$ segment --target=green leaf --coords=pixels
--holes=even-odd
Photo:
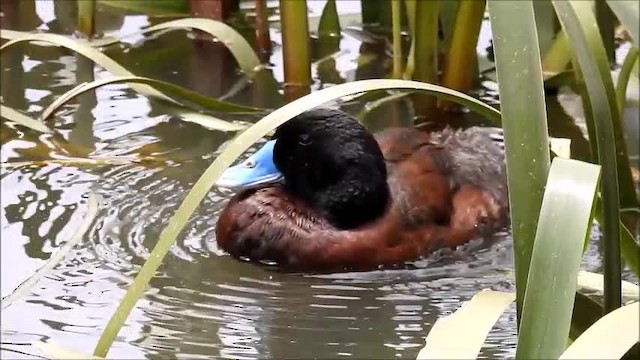
[[[544,188],[548,175],[550,159],[548,134],[542,72],[533,6],[531,0],[489,0],[488,4],[494,41],[495,58],[501,104],[507,164],[506,163],[514,246],[514,259],[516,275],[517,310],[520,319],[529,266]]]
[[[88,200],[88,210],[83,220],[77,230],[65,244],[60,249],[53,253],[47,262],[30,277],[26,281],[22,283],[11,293],[3,298],[1,302],[1,308],[5,309],[13,303],[28,294],[34,285],[44,276],[58,265],[73,248],[76,245],[82,240],[83,236],[95,218],[98,210],[98,201],[96,197],[93,193],[89,193]]]
[[[411,91],[406,92],[399,92],[388,95],[376,100],[370,102],[366,104],[363,108],[356,116],[356,117],[360,122],[365,123],[368,115],[376,109],[388,103],[402,99],[409,95],[415,93]]]
[[[0,47],[0,53],[8,48],[23,42],[45,42],[49,43],[72,50],[90,59],[108,71],[118,76],[135,76],[116,62],[96,49],[90,46],[85,40],[75,39],[60,35],[39,33],[40,34],[31,34],[9,41]],[[178,103],[153,88],[146,85],[131,85],[135,90],[146,96],[151,96],[173,103]],[[1,33],[5,30],[0,30]]]
[[[621,67],[617,82],[616,89],[616,97],[620,113],[622,114],[624,110],[626,101],[628,84],[631,76],[633,67],[637,63],[639,51],[637,47],[631,47],[629,50]]]
[[[634,303],[624,306],[608,314],[599,320],[588,329],[563,352],[559,359],[621,359],[629,349],[637,342],[640,337],[640,333],[638,325],[638,320],[640,317],[640,302],[634,302]]]
[[[600,175],[600,166],[579,161],[555,157],[552,163],[544,195],[532,252],[516,352],[516,358],[557,358],[563,351],[568,337],[577,283],[577,277],[584,244],[590,233],[594,203],[596,198]]]
[[[146,15],[154,15],[177,16],[186,15],[189,13],[188,2],[184,0],[103,0],[96,0],[101,4],[126,10],[140,12]]]
[[[609,68],[609,63],[598,28],[594,25],[596,21],[590,2],[572,1],[559,1],[553,0],[553,4],[575,54],[584,79],[591,111],[592,125],[595,131],[598,148],[598,161],[601,165],[603,174],[602,191],[603,216],[601,224],[604,235],[604,268],[607,285],[605,308],[609,311],[620,305],[620,224],[619,211],[621,203],[626,206],[635,206],[637,202],[629,165],[620,116]]]
[[[436,359],[475,359],[478,355],[483,344],[489,332],[504,311],[515,299],[515,294],[494,291],[486,289],[477,294],[454,313],[448,316],[439,318],[432,327],[426,339],[426,346],[418,353],[417,360]]]
[[[328,0],[325,5],[322,12],[318,26],[318,34],[321,36],[340,36],[341,28],[336,5],[335,0]]]
[[[4,105],[0,105],[0,112],[3,117],[18,124],[43,133],[52,133],[54,132],[43,123],[37,120],[33,119],[26,115],[12,108],[8,107]]]
[[[168,94],[172,94],[212,111],[218,111],[232,113],[250,113],[263,112],[266,110],[224,102],[202,95],[198,93],[167,82],[143,77],[133,76],[123,76],[103,79],[81,84],[68,91],[53,102],[44,110],[41,116],[41,120],[46,120],[58,110],[64,104],[83,93],[109,84],[118,83],[126,83],[130,84],[137,83],[150,84]]]
[[[639,48],[640,34],[640,3],[635,0],[606,0],[607,3],[616,16],[630,34],[635,46]]]
[[[228,167],[246,150],[259,139],[283,123],[307,110],[345,96],[374,90],[389,89],[399,89],[422,90],[429,94],[457,102],[486,117],[496,123],[500,123],[500,113],[493,108],[465,94],[435,85],[412,81],[375,79],[358,81],[329,87],[300,98],[272,112],[237,136],[213,162],[196,182],[161,233],[154,249],[129,288],[120,304],[104,330],[94,351],[95,356],[105,356],[119,331],[138,299],[142,296],[147,285],[160,265],[162,260],[197,207],[224,170]]]
[[[34,346],[44,353],[47,357],[47,359],[56,360],[70,360],[105,359],[87,354],[71,349],[66,348],[52,341],[47,342],[41,341],[34,342]]]
[[[140,31],[129,34],[122,37],[111,37],[104,39],[100,39],[89,41],[69,38],[61,35],[25,33],[1,29],[0,34],[3,39],[12,39],[12,41],[37,41],[33,36],[45,37],[41,41],[49,42],[57,45],[66,47],[78,52],[88,57],[101,66],[117,75],[125,76],[126,74],[117,72],[107,66],[110,65],[108,61],[104,63],[90,52],[80,52],[81,46],[74,48],[68,46],[69,42],[75,42],[92,47],[102,47],[114,44],[120,42],[122,38],[133,35],[150,33],[162,30],[171,31],[189,29],[197,29],[207,33],[219,40],[222,43],[231,51],[239,66],[248,77],[252,78],[260,67],[260,61],[251,46],[241,34],[229,26],[223,23],[209,19],[195,18],[189,18],[170,21],[155,25]],[[60,38],[68,39],[63,42]],[[5,44],[3,48],[10,44]]]
[[[599,297],[604,297],[604,278],[602,274],[594,273],[582,270],[578,274],[577,282],[578,286],[578,291]],[[640,301],[640,289],[639,285],[624,280],[621,282],[622,290],[623,303],[626,304],[637,301]]]

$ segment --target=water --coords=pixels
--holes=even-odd
[[[54,125],[61,135],[41,135],[3,121],[1,158],[2,296],[6,296],[35,271],[73,234],[87,212],[86,195],[91,191],[101,196],[103,205],[86,236],[65,261],[35,286],[30,294],[2,312],[1,358],[39,358],[43,355],[31,344],[48,340],[89,353],[160,233],[190,188],[231,135],[175,119],[161,103],[142,97],[122,84],[108,85],[63,107],[54,119]],[[212,189],[166,258],[161,269],[134,310],[109,353],[109,358],[415,358],[436,318],[453,312],[482,288],[513,291],[510,234],[498,234],[488,243],[477,241],[458,251],[446,251],[413,263],[403,270],[321,275],[283,273],[235,261],[215,248],[215,219],[231,193]],[[272,56],[274,80],[253,83],[233,94],[228,91],[243,78],[226,52],[212,47],[196,47],[184,32],[176,32],[142,43],[134,37],[133,46],[111,47],[105,52],[136,74],[170,81],[216,97],[228,95],[228,101],[272,108],[282,103],[282,70],[280,49],[277,45]],[[2,103],[38,115],[52,100],[85,79],[108,77],[108,72],[77,59],[73,54],[53,48],[30,46],[2,55]],[[338,82],[384,75],[389,66],[383,52],[348,36],[343,38],[332,72],[315,71],[315,88]],[[512,358],[515,346],[514,306],[499,319],[481,353],[483,358]],[[574,138],[572,150],[580,159],[589,151],[579,129],[553,98],[547,106],[557,120],[553,135]],[[158,20],[101,9],[98,24],[100,31],[127,33]],[[38,1],[37,17],[23,10],[19,23],[9,24],[14,29],[52,28],[58,31],[66,29],[63,21],[52,15],[52,2]],[[375,128],[397,113],[407,119],[411,113],[399,102],[374,112],[371,124]],[[583,262],[586,269],[599,271],[599,248],[591,246]],[[479,93],[484,100],[496,102],[495,89],[490,82]],[[366,67],[357,68],[357,57],[373,59]],[[78,164],[73,158],[95,158],[95,164]],[[357,103],[344,108],[355,113],[365,104]],[[272,40],[279,42],[279,34],[273,29]],[[488,39],[485,26],[482,39]]]

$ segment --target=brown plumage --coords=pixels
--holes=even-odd
[[[256,262],[274,262],[286,269],[319,271],[362,270],[401,264],[445,247],[455,247],[478,237],[489,234],[507,225],[508,207],[503,152],[482,129],[472,128],[465,131],[446,130],[430,134],[407,128],[392,128],[375,135],[375,139],[384,159],[386,170],[386,183],[380,192],[388,190],[389,198],[377,213],[355,225],[344,225],[328,216],[321,206],[314,206],[314,200],[303,199],[291,190],[291,185],[274,184],[242,191],[232,198],[220,216],[216,233],[218,245],[235,257]],[[314,121],[319,117],[337,114],[335,110],[320,110],[301,115],[303,121]],[[352,182],[344,182],[346,198],[362,192],[357,186],[352,191]],[[310,159],[326,159],[331,143],[321,148],[324,156],[318,154]],[[363,176],[362,182],[372,181],[372,176]],[[344,162],[357,168],[357,162]],[[302,148],[297,147],[292,153],[297,154]],[[277,166],[278,147],[274,157]],[[365,212],[371,205],[360,208]],[[288,132],[282,130],[281,138]],[[352,143],[349,139],[338,140]],[[311,160],[303,163],[310,166]]]

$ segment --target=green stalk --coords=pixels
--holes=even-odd
[[[614,14],[607,4],[605,0],[596,0],[595,3],[596,20],[598,25],[605,49],[610,66],[611,65],[615,64],[615,43]]]
[[[553,44],[555,35],[556,35],[555,26],[556,19],[555,12],[552,5],[549,1],[534,1],[533,3],[535,15],[536,25],[538,35],[540,52],[542,54],[546,54]]]
[[[78,17],[77,30],[81,32],[89,38],[93,37],[95,33],[95,14],[96,4],[95,0],[77,0],[78,13]]]
[[[433,84],[438,84],[438,24],[439,4],[439,0],[432,0],[430,1],[416,1],[416,8],[415,12],[416,16],[414,40],[414,64],[419,65],[414,68],[412,79]],[[415,110],[417,115],[423,117],[428,117],[434,113],[436,103],[436,99],[422,95],[417,95],[413,97]]]
[[[580,67],[590,100],[596,137],[598,144],[598,161],[602,167],[603,178],[602,185],[602,197],[603,211],[602,226],[604,237],[604,262],[605,296],[604,303],[605,313],[620,307],[621,303],[621,279],[620,234],[619,212],[620,206],[617,161],[618,163],[616,138],[614,134],[614,126],[620,123],[620,117],[609,69],[609,65],[605,49],[597,28],[593,26],[596,22],[590,3],[577,1],[564,1],[552,0],[563,28],[567,34]]]
[[[401,42],[402,38],[401,29],[401,0],[391,0],[392,10],[393,41],[393,78],[400,79],[402,76],[402,46]]]
[[[628,83],[634,66],[638,58],[639,51],[637,47],[631,47],[628,52],[622,65],[618,78],[616,88],[616,96],[620,114],[622,114],[624,110],[626,101],[626,95]]]
[[[305,1],[290,0],[280,0],[281,29],[282,33],[285,86],[285,95],[289,101],[293,100],[309,93],[311,81],[310,56],[308,24],[307,11],[307,6]]]
[[[444,72],[442,85],[465,93],[470,91],[472,87],[474,77],[477,73],[477,66],[475,69],[469,65],[474,63],[470,59],[477,57],[476,46],[484,14],[486,2],[483,0],[461,1],[457,10],[457,14],[447,58],[444,68]]]
[[[522,309],[539,214],[550,164],[550,159],[548,134],[542,72],[532,0],[489,0],[488,5],[490,12],[494,43],[496,66],[501,104],[507,162],[507,172],[511,218],[513,230],[518,323],[522,316]]]
[[[565,70],[571,61],[572,55],[566,34],[562,31],[559,31],[555,39],[544,55],[542,62],[543,71],[552,74],[559,73]]]

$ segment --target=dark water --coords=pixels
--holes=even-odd
[[[232,134],[207,129],[175,119],[161,103],[142,97],[121,83],[101,88],[66,105],[54,119],[59,135],[41,135],[3,121],[1,127],[2,297],[10,293],[49,258],[73,234],[87,212],[86,196],[91,190],[102,198],[100,212],[80,245],[67,256],[65,261],[35,286],[30,294],[2,312],[1,358],[39,358],[42,354],[32,344],[42,339],[90,353],[106,323],[170,217],[192,185]],[[235,261],[215,248],[215,220],[230,193],[212,189],[167,257],[143,298],[139,301],[108,355],[112,358],[415,358],[436,318],[454,311],[482,288],[513,291],[510,234],[499,234],[487,242],[477,241],[460,250],[443,252],[412,264],[405,270],[319,275],[281,273]],[[280,48],[277,44],[271,57],[273,78],[265,77],[243,87],[236,85],[244,80],[227,52],[211,46],[195,46],[185,32],[174,32],[152,40],[108,48],[106,53],[136,74],[167,80],[232,102],[272,108],[282,103],[282,72]],[[2,58],[2,98],[5,105],[24,110],[35,118],[49,103],[81,81],[108,77],[110,73],[76,58],[72,53],[49,47],[29,46],[8,51]],[[315,88],[358,79],[383,76],[389,70],[383,47],[345,36],[340,43],[340,54],[325,68],[314,68]],[[512,358],[515,346],[514,310],[512,306],[496,324],[483,350],[482,357]],[[573,155],[584,158],[588,151],[580,130],[553,97],[547,106],[554,121],[552,136],[573,138]],[[52,2],[38,2],[38,18],[23,5],[19,21],[2,27],[27,30],[38,28],[65,32],[64,19],[53,17]],[[156,20],[102,9],[98,18],[99,31],[129,33]],[[411,117],[406,103],[397,102],[372,113],[372,127]],[[599,249],[594,244],[586,254],[584,267],[595,272],[600,268]],[[485,100],[495,102],[495,85],[487,81],[478,94]],[[342,13],[358,12],[358,2],[338,2]],[[344,107],[355,114],[366,104],[357,102]],[[93,158],[94,164],[78,164],[68,158]],[[490,36],[485,25],[480,50]],[[560,97],[565,105],[572,105],[571,96]],[[274,29],[271,38],[278,44],[280,34]],[[314,47],[316,59],[322,57],[321,47]],[[104,159],[118,159],[117,163],[104,163]],[[322,2],[312,2],[319,12]]]

